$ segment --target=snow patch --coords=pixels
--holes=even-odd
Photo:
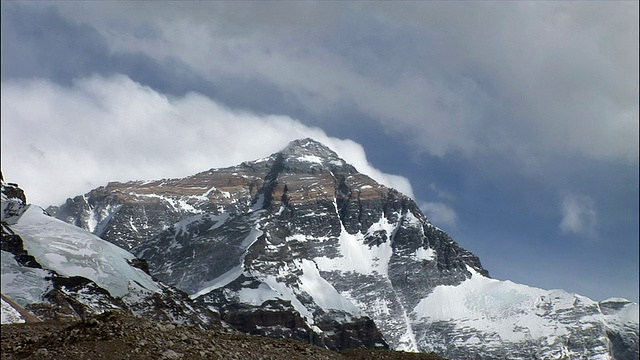
[[[296,311],[306,320],[307,324],[312,325],[315,323],[312,312],[303,305],[299,300],[293,290],[283,283],[279,281],[276,276],[270,275],[264,278],[264,282],[269,285],[269,287],[281,295],[281,299],[282,298],[289,300]]]
[[[297,158],[298,161],[309,162],[321,164],[323,163],[322,158],[319,157],[314,155],[304,155]]]
[[[228,213],[222,213],[220,214],[211,218],[217,222],[214,225],[209,228],[209,231],[216,229],[220,227],[225,224],[228,219],[230,219],[230,214]]]
[[[192,300],[198,297],[206,294],[218,288],[225,286],[237,278],[242,274],[244,270],[242,265],[239,265],[210,281],[204,282],[202,285],[202,289],[189,296]]]
[[[103,209],[100,212],[98,216],[99,221],[95,228],[91,232],[100,237],[104,231],[110,220],[120,209],[122,205],[108,205]]]
[[[197,209],[191,205],[186,200],[182,198],[176,199],[156,194],[142,194],[131,192],[130,191],[129,195],[140,197],[144,197],[157,198],[162,200],[166,202],[171,205],[173,209],[179,212],[198,213],[202,213],[202,210]]]
[[[315,263],[310,260],[304,259],[295,263],[303,270],[303,274],[299,277],[300,281],[299,287],[313,298],[315,303],[325,310],[335,309],[336,310],[342,310],[358,316],[364,316],[364,313],[355,305],[343,296],[329,283],[321,276]]]
[[[574,308],[575,302],[580,300],[577,296],[561,290],[544,290],[514,283],[510,281],[502,281],[484,277],[467,265],[468,270],[473,276],[456,286],[438,286],[425,298],[421,300],[413,310],[413,316],[426,322],[449,321],[456,324],[456,328],[465,328],[484,333],[495,333],[499,341],[521,342],[531,338],[558,337],[569,333],[568,325],[560,321],[542,317],[547,310],[556,311]]]
[[[203,197],[207,199],[208,199],[209,196],[212,192],[217,190],[216,186],[212,187],[206,191],[206,192],[201,195],[201,197]]]
[[[430,248],[426,248],[426,249],[421,247],[417,249],[415,253],[414,252],[413,257],[419,260],[423,260],[430,261],[434,260],[436,256],[436,253],[434,249]]]
[[[403,226],[408,226],[418,228],[422,230],[422,223],[411,211],[407,211],[404,215],[403,213],[402,222]]]
[[[42,269],[32,268],[20,266],[15,260],[13,254],[5,251],[1,251],[1,292],[17,304],[24,308],[29,304],[42,302],[43,295],[49,291],[51,287],[50,281],[44,279],[51,275],[50,272]]]
[[[281,294],[277,292],[266,283],[261,283],[256,289],[248,288],[242,288],[238,293],[239,301],[242,303],[247,303],[253,305],[258,306],[262,305],[265,301],[277,299],[281,299],[285,300]]]
[[[289,236],[286,239],[287,242],[291,241],[306,242],[306,237],[302,234],[297,234]]]
[[[51,269],[65,276],[80,276],[88,278],[101,287],[107,290],[115,297],[121,297],[128,293],[129,280],[136,281],[149,290],[156,292],[160,290],[151,277],[142,271],[129,265],[128,261],[136,258],[132,254],[84,230],[44,214],[42,208],[32,205],[23,215],[16,225],[12,227],[15,232],[23,238],[25,250],[39,261],[43,267]]]
[[[26,322],[20,313],[3,298],[1,300],[1,324],[22,323]]]
[[[339,238],[339,248],[342,256],[334,258],[320,257],[314,259],[322,271],[341,271],[348,272],[350,271],[362,274],[370,274],[375,273],[386,276],[388,272],[388,263],[393,251],[391,244],[392,243],[396,228],[395,224],[388,221],[385,217],[381,217],[376,223],[372,224],[370,228],[364,233],[360,232],[353,234],[348,233],[343,225]],[[387,240],[378,245],[368,246],[363,240],[368,236],[372,236],[383,231],[387,235]]]

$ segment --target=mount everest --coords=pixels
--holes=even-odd
[[[461,247],[428,220],[411,199],[360,173],[331,150],[312,139],[303,139],[268,157],[223,169],[213,169],[185,178],[140,182],[110,183],[46,211],[76,228],[48,216],[35,206],[19,200],[15,186],[3,183],[3,211],[2,294],[38,317],[40,304],[52,304],[47,294],[54,289],[98,312],[114,305],[149,314],[145,299],[154,294],[172,299],[173,318],[211,326],[218,315],[223,323],[246,333],[305,340],[334,350],[355,347],[388,347],[405,351],[435,352],[453,359],[498,358],[521,359],[545,358],[638,359],[638,305],[619,298],[600,302],[560,290],[544,290],[490,278],[477,257]],[[80,278],[88,285],[74,288],[56,285],[53,278]],[[20,237],[24,247],[5,251],[5,238]],[[132,264],[142,264],[144,259],[153,278]]]

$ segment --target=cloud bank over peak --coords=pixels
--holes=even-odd
[[[385,173],[372,166],[368,161],[363,147],[356,142],[327,136],[321,129],[307,126],[287,116],[259,115],[244,111],[235,111],[195,92],[177,97],[166,96],[123,75],[106,77],[94,76],[77,80],[72,86],[66,87],[44,80],[7,81],[2,83],[2,162],[4,175],[27,189],[31,202],[41,205],[60,204],[69,196],[80,194],[109,181],[140,180],[186,176],[211,168],[235,165],[243,161],[260,158],[282,149],[291,141],[298,138],[311,137],[329,146],[361,172],[412,197],[413,193],[410,182],[404,177]],[[22,174],[18,179],[12,174]]]

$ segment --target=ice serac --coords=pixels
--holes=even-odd
[[[269,157],[222,169],[213,169],[186,178],[144,182],[113,183],[70,201],[58,209],[58,216],[89,228],[80,218],[94,218],[102,238],[116,242],[124,238],[136,256],[146,259],[154,276],[190,294],[197,303],[218,309],[224,320],[249,333],[305,339],[332,348],[388,345],[395,349],[413,351],[435,351],[449,358],[508,359],[552,358],[638,359],[638,305],[621,299],[600,303],[559,290],[543,290],[490,278],[477,257],[457,244],[450,236],[429,222],[412,199],[371,179],[340,158],[334,151],[311,139],[301,139]],[[108,206],[114,209],[108,216],[96,215]]]
[[[204,328],[220,328],[221,324],[218,313],[202,307],[192,306],[192,302],[185,293],[156,281],[145,270],[145,262],[125,250],[86,231],[49,216],[41,207],[27,204],[23,191],[15,184],[2,181],[2,231],[1,250],[3,322],[42,320],[72,320],[83,319],[90,315],[112,310],[124,311],[156,320],[194,324]],[[9,314],[14,311],[20,315],[5,318],[5,307]]]

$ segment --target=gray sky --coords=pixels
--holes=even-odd
[[[433,222],[450,233],[464,247],[478,254],[492,276],[545,288],[562,288],[600,300],[614,296],[638,299],[638,2],[585,2],[34,2],[2,2],[2,169],[6,179],[23,185],[31,201],[43,205],[56,204],[108,181],[175,177],[269,155],[297,137],[311,136],[330,145],[363,172],[414,197]]]

